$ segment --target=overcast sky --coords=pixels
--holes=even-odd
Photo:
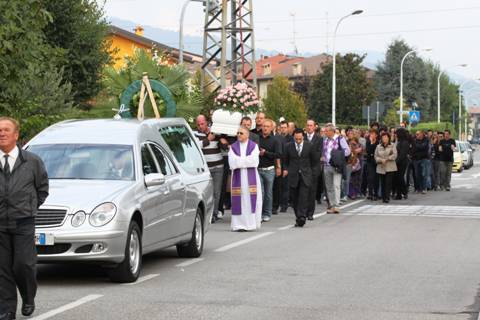
[[[385,51],[388,44],[395,38],[402,38],[416,48],[432,47],[433,51],[421,55],[439,63],[444,68],[470,78],[480,78],[480,45],[479,41],[480,25],[480,0],[460,0],[456,1],[438,0],[367,0],[253,0],[257,47],[269,50],[293,51],[293,19],[291,15],[295,13],[297,38],[296,44],[300,52],[321,53],[331,49],[331,36],[338,18],[357,9],[365,10],[362,15],[350,17],[342,22],[337,37],[337,49],[342,52],[353,51]],[[105,8],[108,16],[130,20],[142,25],[148,25],[178,31],[178,21],[184,0],[106,0]],[[185,20],[186,34],[201,35],[202,31],[204,15],[201,3],[192,2],[188,8]],[[469,64],[468,68],[459,68],[451,67],[461,63]]]

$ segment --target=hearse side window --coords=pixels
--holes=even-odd
[[[153,173],[158,173],[158,170],[153,157],[146,145],[143,145],[141,149],[142,167],[144,175],[150,174]]]
[[[176,173],[175,171],[172,171],[172,169],[168,162],[170,162],[168,158],[167,158],[159,148],[159,147],[153,144],[149,145],[158,162],[161,173],[165,175],[165,176],[172,175]]]
[[[191,174],[199,174],[204,166],[204,162],[201,151],[198,147],[194,139],[186,127],[181,125],[169,126],[159,129],[160,134],[172,152],[179,165],[186,171]]]

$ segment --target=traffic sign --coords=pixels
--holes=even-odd
[[[420,122],[420,111],[409,111],[409,122],[412,123],[416,123]]]

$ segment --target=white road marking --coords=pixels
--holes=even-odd
[[[476,186],[472,184],[461,184],[459,185],[453,185],[454,189],[458,188],[459,189],[472,189]]]
[[[75,308],[92,301],[100,298],[104,296],[103,295],[99,295],[93,294],[95,295],[89,295],[82,298],[78,300],[58,308],[32,318],[29,319],[33,320],[44,320],[65,312]]]
[[[189,266],[202,261],[205,259],[203,258],[194,258],[196,259],[192,259],[176,265],[176,267],[180,267],[181,268]]]
[[[136,282],[122,284],[122,285],[127,286],[131,286],[136,285],[141,283],[152,279],[159,276],[159,274],[151,274],[138,278]]]
[[[441,217],[473,218],[480,218],[480,207],[472,206],[444,206],[422,205],[366,205],[359,207],[345,213],[345,215],[363,215],[394,216],[418,216]]]
[[[472,177],[475,178],[476,178],[480,177],[480,173],[476,173],[478,174],[473,174]]]
[[[239,241],[235,242],[225,246],[219,248],[213,251],[218,252],[224,252],[237,247],[243,245],[270,235],[274,234],[276,232],[265,232],[249,238]]]
[[[288,226],[281,227],[276,230],[281,231],[282,231],[290,229],[294,227],[294,225],[286,225]]]

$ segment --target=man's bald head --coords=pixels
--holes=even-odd
[[[196,119],[196,124],[198,131],[205,133],[209,132],[208,131],[208,123],[207,119],[205,115],[199,114]]]

